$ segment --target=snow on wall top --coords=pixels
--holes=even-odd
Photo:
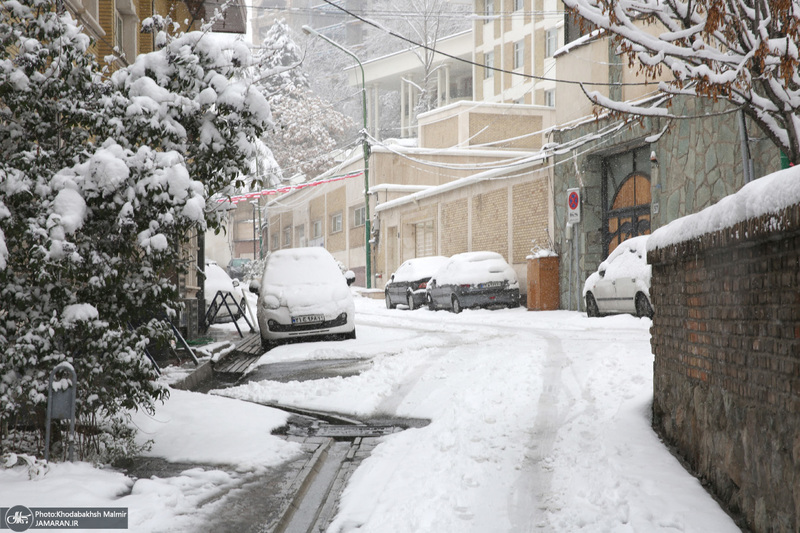
[[[648,242],[647,249],[653,250],[670,246],[730,227],[743,221],[768,214],[777,213],[787,207],[800,203],[800,166],[776,172],[749,183],[737,192],[722,199],[718,202],[697,213],[680,218],[653,232]]]

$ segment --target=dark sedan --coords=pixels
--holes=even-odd
[[[468,252],[453,256],[429,281],[427,289],[428,306],[432,309],[448,309],[458,314],[463,308],[484,307],[518,307],[520,298],[519,285],[516,274],[513,269],[500,254],[493,252]]]
[[[410,259],[404,262],[391,277],[385,288],[385,300],[387,308],[392,309],[399,304],[406,304],[410,310],[414,310],[426,302],[426,292],[427,282],[436,271],[447,262],[447,258],[442,256],[432,256]]]

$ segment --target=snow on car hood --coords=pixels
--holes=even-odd
[[[342,285],[333,285],[309,283],[283,287],[279,286],[269,286],[263,289],[261,302],[268,308],[286,307],[291,315],[312,314],[337,315],[353,305],[352,296],[344,280]]]
[[[288,308],[290,315],[313,314],[335,315],[353,306],[352,296],[340,268],[329,252],[322,248],[297,248],[275,251],[268,256],[261,286],[261,294],[258,304],[272,310],[281,307]]]

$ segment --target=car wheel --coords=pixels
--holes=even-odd
[[[599,309],[597,305],[596,301],[592,294],[593,293],[586,293],[586,311],[588,317],[600,317]]]
[[[407,303],[409,310],[414,310],[416,309],[416,305],[413,296],[410,292],[407,296]]]
[[[391,299],[389,294],[387,291],[385,294],[385,300],[386,308],[389,309],[394,309],[395,307],[396,306],[392,305]]]
[[[645,317],[653,319],[654,312],[652,307],[646,296],[642,293],[637,293],[635,301],[636,313],[638,317]]]
[[[459,313],[462,311],[462,307],[458,298],[454,295],[453,297],[452,295],[452,304],[451,309],[453,313]]]

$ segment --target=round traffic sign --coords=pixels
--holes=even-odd
[[[574,210],[578,208],[579,202],[579,196],[577,192],[573,191],[571,191],[568,197],[568,204],[570,209]]]

